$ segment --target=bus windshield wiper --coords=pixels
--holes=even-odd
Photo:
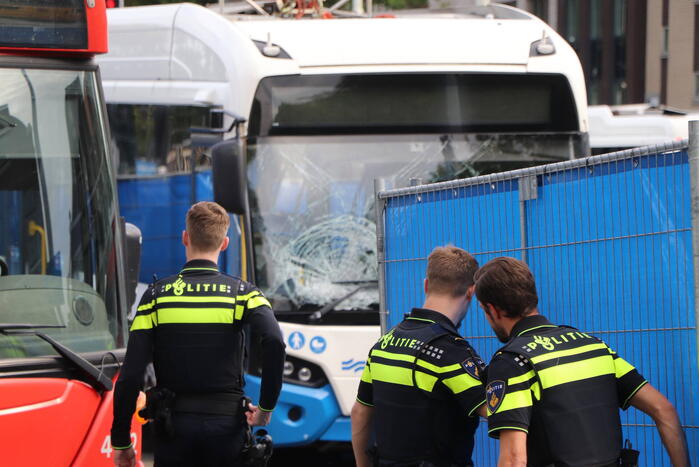
[[[309,316],[309,321],[314,322],[319,321],[325,315],[330,312],[334,311],[335,307],[361,290],[369,286],[378,284],[378,281],[374,280],[366,281],[355,288],[348,293],[329,303],[324,306]]]
[[[47,335],[37,331],[38,329],[61,328],[66,328],[62,325],[38,325],[19,323],[0,323],[0,333],[7,335],[33,335],[38,337],[50,344],[56,352],[69,362],[86,377],[88,383],[95,389],[99,391],[108,391],[112,389],[112,381],[98,368],[86,360],[76,353]]]

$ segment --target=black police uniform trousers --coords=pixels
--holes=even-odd
[[[448,461],[440,462],[426,461],[404,462],[398,462],[386,461],[379,459],[378,462],[378,467],[474,467],[472,463],[458,465]]]
[[[237,461],[244,444],[247,427],[245,421],[238,415],[219,415],[175,412],[173,418],[174,436],[171,437],[157,430],[155,436],[154,461],[155,467],[182,467],[186,466],[227,467],[237,465]]]

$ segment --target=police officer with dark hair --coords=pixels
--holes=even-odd
[[[439,467],[472,465],[471,458],[479,414],[485,416],[483,387],[479,377],[484,365],[476,352],[459,334],[457,329],[466,312],[473,295],[473,276],[478,267],[476,260],[467,252],[457,247],[450,246],[435,249],[428,258],[427,277],[424,284],[426,298],[422,308],[416,308],[398,325],[381,338],[371,349],[351,414],[353,448],[358,467],[373,465],[404,467],[430,466]],[[372,427],[375,431],[375,446],[369,450]]]
[[[588,334],[566,326],[553,325],[537,311],[538,299],[534,279],[526,264],[514,258],[501,257],[491,260],[476,273],[476,296],[500,342],[507,343],[494,356],[488,368],[486,389],[489,435],[500,440],[499,466],[618,466],[623,445],[619,408],[626,409],[631,405],[650,415],[654,420],[674,466],[689,465],[685,439],[677,414],[672,404],[643,378],[634,367],[621,358],[602,341]]]
[[[159,467],[174,466],[233,466],[243,446],[247,432],[247,425],[267,425],[280,392],[285,352],[282,334],[268,301],[254,285],[219,272],[217,265],[218,256],[228,245],[227,233],[229,222],[228,214],[217,203],[201,202],[192,206],[188,212],[182,240],[186,250],[187,262],[179,273],[152,284],[143,296],[131,328],[125,361],[115,388],[114,401],[114,419],[111,434],[115,465],[134,467],[135,458],[130,436],[130,426],[146,365],[153,360],[158,386],[148,394],[148,409],[156,424],[154,461]],[[262,382],[258,407],[250,404],[248,413],[243,408],[243,368],[244,342],[243,327],[246,323],[263,344]]]

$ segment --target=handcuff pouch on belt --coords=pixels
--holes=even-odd
[[[624,448],[621,451],[619,459],[619,465],[623,467],[638,467],[638,460],[640,455],[640,451],[633,449],[631,442],[627,439],[625,442]]]

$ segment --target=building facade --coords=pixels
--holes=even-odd
[[[546,21],[568,40],[580,57],[588,87],[589,104],[622,104],[646,102],[681,109],[699,109],[699,9],[699,1],[695,0],[515,0],[503,2],[532,12]]]

